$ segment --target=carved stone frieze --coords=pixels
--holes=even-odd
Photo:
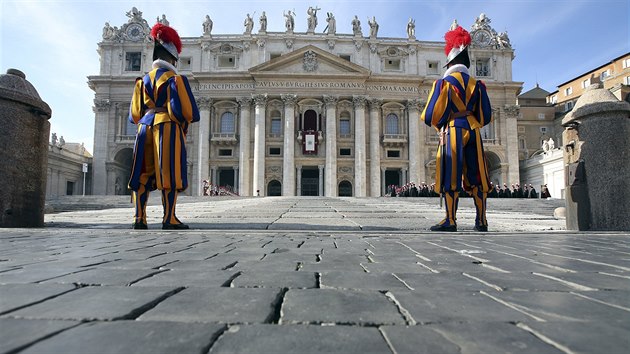
[[[324,103],[325,101],[326,106],[334,106],[337,104],[338,100],[338,96],[327,95],[323,95]]]
[[[368,97],[366,96],[358,95],[354,95],[353,98],[353,103],[355,107],[360,108],[364,108],[366,104]]]
[[[267,94],[256,94],[251,96],[254,102],[257,106],[262,106],[266,105],[268,98]]]
[[[309,50],[304,53],[303,63],[303,67],[306,72],[312,72],[316,71],[318,66],[317,55],[314,51],[310,50]]]
[[[297,95],[293,94],[282,94],[281,97],[282,101],[284,102],[285,106],[294,105],[297,101]]]

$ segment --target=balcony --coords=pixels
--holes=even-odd
[[[406,134],[384,134],[381,139],[383,146],[388,147],[400,147],[406,145],[408,139]]]
[[[234,133],[212,133],[211,140],[212,144],[225,146],[229,146],[236,145],[238,142],[238,135]]]

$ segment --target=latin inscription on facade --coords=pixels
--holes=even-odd
[[[358,90],[365,90],[369,92],[377,91],[384,92],[412,93],[416,94],[420,92],[418,86],[409,86],[361,83],[351,82],[321,82],[299,81],[261,81],[250,83],[202,83],[197,86],[197,91],[236,91],[262,89],[284,88],[289,89],[303,88],[320,89],[336,89],[357,91]]]

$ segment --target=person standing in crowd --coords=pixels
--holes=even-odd
[[[434,82],[421,118],[425,123],[440,132],[440,144],[436,159],[436,191],[445,197],[446,217],[436,225],[431,227],[430,231],[457,231],[456,216],[459,194],[462,186],[472,194],[476,209],[475,230],[482,232],[489,230],[486,218],[486,206],[487,194],[490,189],[486,158],[479,129],[491,122],[492,112],[485,84],[469,75],[470,59],[467,51],[471,41],[470,34],[462,27],[454,24],[445,35],[447,62],[444,77]]]
[[[129,188],[133,191],[135,210],[133,229],[147,229],[146,210],[149,192],[156,189],[161,190],[164,212],[162,222],[162,229],[189,229],[188,225],[184,224],[176,217],[175,212],[178,193],[183,191],[188,187],[187,174],[187,161],[185,143],[189,124],[199,121],[200,115],[187,77],[177,74],[176,66],[182,46],[180,37],[174,29],[162,23],[156,23],[150,33],[154,43],[152,70],[143,77],[136,80],[130,108],[129,121],[138,125],[135,143]]]

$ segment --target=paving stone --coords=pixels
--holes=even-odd
[[[78,272],[82,272],[90,270],[92,268],[62,267],[48,267],[50,268],[38,267],[36,268],[31,267],[27,268],[23,268],[0,273],[0,284],[30,283],[34,283],[43,281]]]
[[[287,293],[282,308],[282,323],[291,324],[299,323],[328,324],[332,323],[339,324],[405,324],[405,320],[399,312],[395,304],[388,299],[385,295],[377,291],[338,290],[334,289],[317,289],[295,290],[291,289]]]
[[[39,320],[34,320],[7,318],[0,318],[0,340],[2,353],[9,353],[53,334],[74,326],[80,323],[76,321],[61,321]]]
[[[239,323],[263,323],[271,321],[275,315],[276,306],[279,302],[281,289],[253,288],[188,288],[164,301],[138,318],[138,320],[157,321],[202,322]]]
[[[536,336],[541,334],[557,346],[564,348],[564,353],[594,353],[623,354],[627,353],[630,346],[630,322],[626,313],[626,319],[621,322],[612,322],[608,321],[600,322],[583,321],[577,322],[572,321],[548,322],[527,321],[517,325],[526,332],[531,334],[532,330]],[[623,322],[624,326],[620,326]]]
[[[99,287],[85,287],[46,301],[11,313],[11,316],[36,319],[98,320],[111,320],[121,318],[134,318],[140,313],[172,293],[175,288],[163,287],[135,287],[101,286]]]
[[[552,321],[603,321],[628,320],[629,316],[627,311],[623,311],[606,305],[591,301],[570,293],[560,292],[496,292],[491,295],[501,300],[516,306],[526,312],[543,320]],[[584,292],[587,296],[593,292]]]
[[[389,348],[381,335],[376,328],[347,326],[290,325],[241,325],[239,326],[230,326],[229,330],[212,346],[210,353],[248,353],[252,354],[283,353],[291,354],[314,353],[337,353],[341,354],[360,353],[390,353]]]
[[[232,287],[253,287],[276,288],[289,288],[293,289],[302,288],[313,288],[317,287],[316,274],[312,272],[284,271],[249,270],[247,270],[233,280]]]
[[[152,287],[159,286],[166,286],[174,288],[183,287],[220,287],[229,282],[230,279],[237,275],[237,271],[233,270],[217,271],[199,271],[197,272],[185,270],[179,270],[175,269],[159,273],[137,282],[132,285],[133,287],[140,286],[148,286]]]
[[[480,281],[497,287],[507,291],[570,291],[575,289],[579,284],[574,285],[569,283],[557,281],[547,277],[542,276],[544,273],[535,273],[540,275],[536,275],[530,272],[513,272],[509,273],[491,272],[486,272],[482,273],[476,272],[466,272],[470,277],[474,277]],[[480,290],[488,290],[492,287],[488,287]]]
[[[60,284],[8,284],[6,285],[0,285],[0,314],[3,314],[24,306],[31,304],[74,290],[76,286],[69,284],[64,285]]]
[[[113,353],[143,353],[152,354],[162,353],[166,354],[177,353],[204,353],[215,338],[224,330],[225,326],[218,324],[202,324],[167,322],[116,321],[112,322],[95,322],[83,324],[31,346],[21,353]]]
[[[420,292],[429,290],[438,292],[459,291],[472,291],[491,290],[488,286],[470,278],[464,276],[460,273],[450,272],[443,272],[439,273],[430,273],[426,274],[410,273],[395,273],[397,276],[415,290]]]
[[[89,285],[128,285],[161,272],[160,270],[144,269],[123,269],[112,268],[108,269],[91,269],[84,272],[75,273],[52,279],[43,283],[54,283],[71,284],[75,283]]]
[[[392,273],[385,273],[377,274],[360,272],[330,271],[322,273],[320,283],[322,288],[353,289],[376,290],[381,290],[386,291],[392,289],[408,289],[402,281],[398,280]]]
[[[470,291],[448,292],[427,290],[421,291],[408,292],[404,292],[395,290],[391,291],[395,297],[400,303],[402,307],[408,311],[416,322],[421,323],[426,323],[460,321],[474,320],[475,321],[502,321],[507,322],[527,319],[526,315],[501,304],[482,294],[480,292]]]

